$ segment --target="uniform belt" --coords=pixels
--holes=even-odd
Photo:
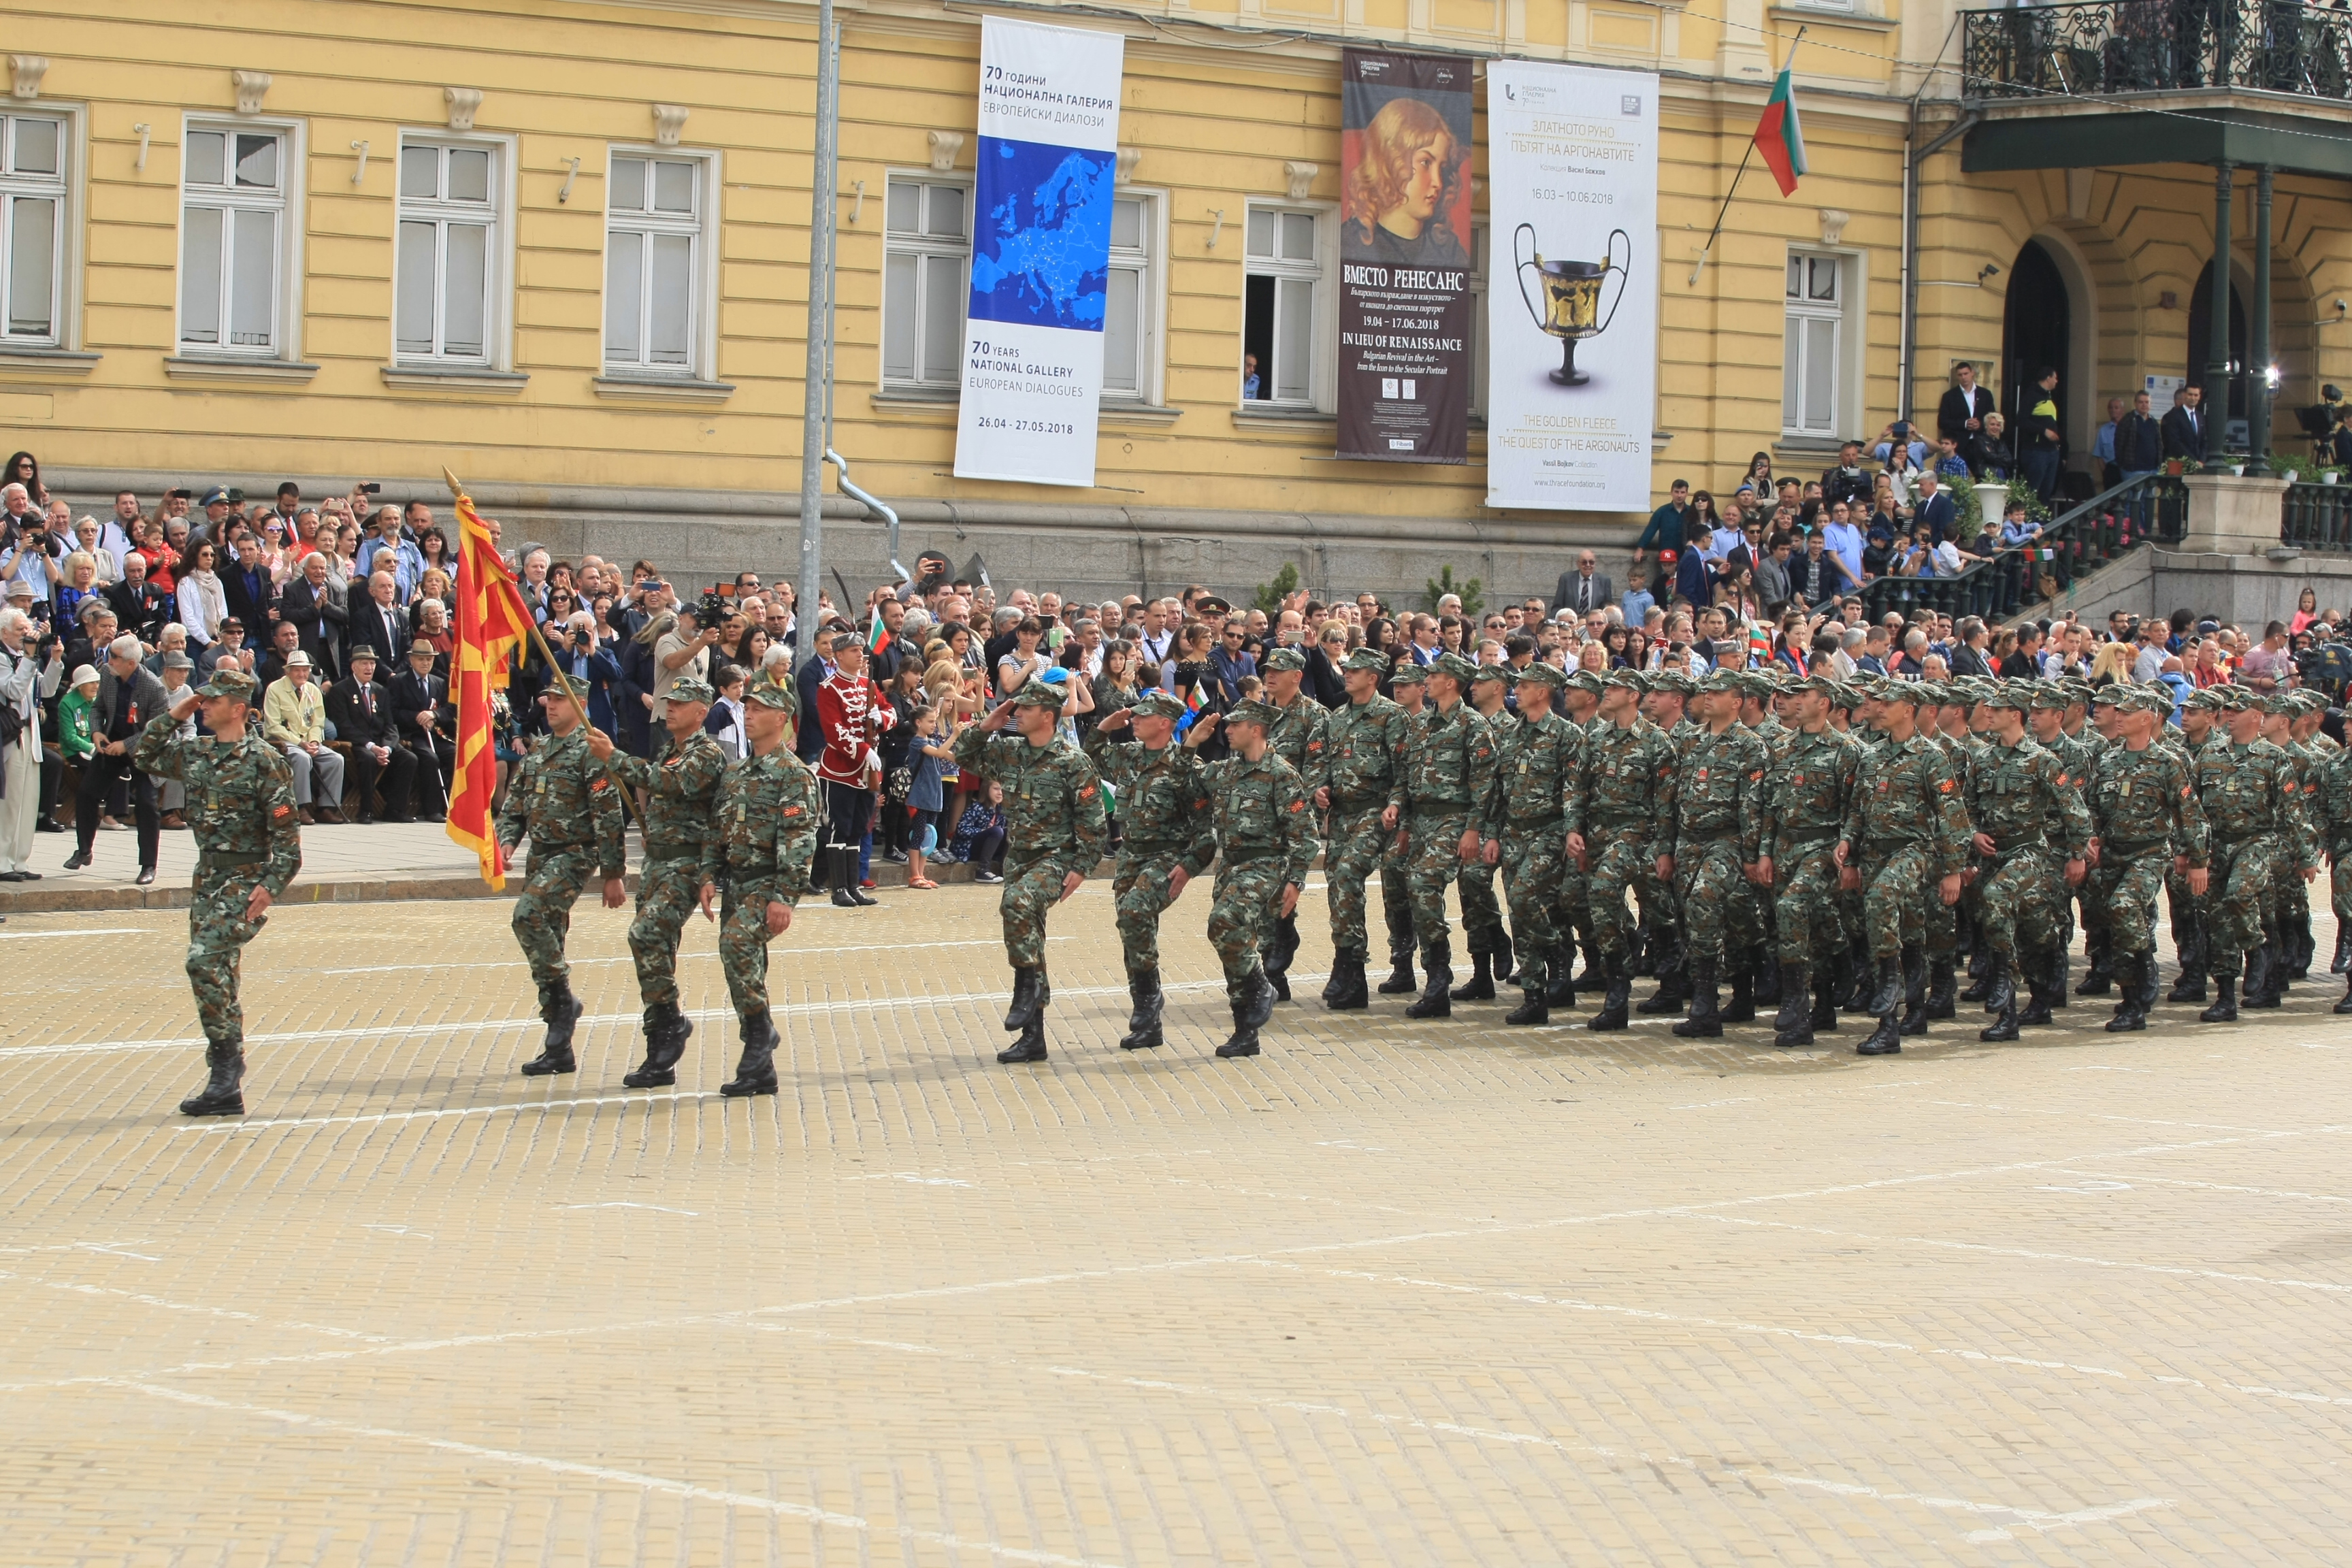
[[[1650,819],[1640,814],[1596,814],[1588,819],[1591,826],[1596,828],[1618,827],[1646,824]]]
[[[1371,794],[1360,796],[1344,797],[1335,793],[1332,797],[1332,809],[1336,811],[1352,812],[1386,806],[1388,797],[1384,795]]]
[[[1564,819],[1563,814],[1554,813],[1547,816],[1526,818],[1516,817],[1507,819],[1506,826],[1513,829],[1526,829],[1559,826]]]
[[[2133,855],[2158,849],[2169,849],[2171,842],[2168,837],[2139,840],[2102,841],[2102,854]]]
[[[1221,856],[1227,863],[1236,865],[1250,864],[1280,858],[1283,851],[1273,846],[1256,846],[1222,849]]]
[[[553,853],[571,850],[593,848],[593,841],[544,841],[533,836],[530,841],[532,853]]]
[[[1467,815],[1470,809],[1467,800],[1460,802],[1442,802],[1416,801],[1409,807],[1413,816],[1426,817],[1444,817]]]
[[[1864,852],[1882,853],[1916,847],[1924,847],[1928,840],[1922,838],[1880,837],[1867,837],[1862,841]]]
[[[1836,842],[1843,837],[1842,829],[1837,827],[1808,827],[1783,831],[1780,837],[1792,849],[1813,847]]]
[[[1676,837],[1680,841],[1689,843],[1712,843],[1738,839],[1740,836],[1740,830],[1735,826],[1706,829],[1685,829],[1678,831]]]
[[[2049,848],[2049,844],[2045,837],[2036,835],[2029,837],[2021,837],[2005,841],[1996,837],[1994,855],[2002,856]]]
[[[199,871],[215,870],[260,865],[266,863],[269,857],[265,851],[219,851],[207,848],[200,850]]]
[[[698,848],[681,850],[655,852],[649,850],[645,857],[643,864],[647,868],[656,866],[680,862],[694,862],[702,859],[702,850]]]

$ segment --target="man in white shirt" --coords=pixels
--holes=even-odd
[[[14,716],[14,734],[0,731],[0,768],[5,768],[5,797],[0,801],[0,882],[22,882],[40,879],[29,867],[40,793],[43,750],[40,734],[39,703],[57,693],[63,672],[61,643],[52,642],[46,663],[37,663],[29,638],[36,628],[30,616],[16,604],[0,610],[0,708]]]

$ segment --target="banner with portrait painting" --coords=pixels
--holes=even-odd
[[[1492,61],[1486,72],[1490,215],[1488,293],[1488,507],[1647,512],[1657,376],[1658,78],[1654,73],[1514,61]]]
[[[1471,60],[1349,50],[1343,53],[1340,272],[1339,300],[1338,456],[1415,463],[1462,464],[1466,458],[1474,311],[1471,239],[1472,64]]]

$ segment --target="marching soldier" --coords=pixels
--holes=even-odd
[[[2284,752],[2261,738],[2263,699],[2244,688],[2224,686],[2203,689],[2194,695],[2220,708],[2227,730],[2227,744],[2208,744],[2192,763],[2193,777],[2210,832],[2210,878],[2206,906],[2209,973],[2216,984],[2216,999],[2198,1016],[2204,1022],[2235,1022],[2239,1013],[2239,977],[2242,964],[2249,1003],[2268,994],[2267,979],[2274,952],[2271,929],[2273,862],[2290,848],[2292,763]]]
[[[1838,914],[1839,871],[1832,851],[1850,807],[1861,756],[1860,747],[1831,724],[1837,683],[1824,675],[1798,683],[1791,699],[1793,727],[1767,779],[1761,832],[1776,907],[1779,962],[1781,968],[1781,1007],[1775,1020],[1775,1045],[1783,1047],[1812,1044],[1816,1029],[1836,1030],[1839,964],[1846,946]]]
[[[1207,869],[1217,853],[1207,789],[1195,750],[1173,742],[1174,726],[1186,711],[1185,703],[1169,692],[1154,690],[1144,692],[1129,708],[1105,716],[1084,742],[1086,753],[1118,796],[1122,836],[1117,853],[1113,887],[1116,916],[1133,1006],[1128,1034],[1118,1042],[1124,1050],[1152,1048],[1163,1044],[1161,1016],[1164,1005],[1157,942],[1160,919],[1191,880]],[[1108,732],[1131,726],[1139,744],[1111,744]]]
[[[2317,693],[2296,690],[2273,693],[2268,700],[2264,736],[2286,752],[2294,766],[2294,815],[2298,824],[2299,853],[2283,858],[2274,872],[2273,891],[2278,909],[2282,963],[2273,965],[2272,993],[2283,994],[2288,981],[2306,978],[2315,945],[2311,930],[2309,887],[2301,873],[2305,867],[2316,864],[2325,841],[2319,810],[2325,757],[2307,742],[2326,704]]]
[[[2334,1005],[2335,1014],[2352,1015],[2352,747],[2342,747],[2332,752],[2322,784],[2321,815],[2331,866],[2331,899],[2338,933],[2330,972],[2347,974],[2347,994]]]
[[[1012,1065],[1046,1059],[1044,1018],[1050,995],[1044,954],[1046,912],[1076,891],[1099,861],[1108,826],[1099,777],[1083,753],[1055,732],[1065,694],[1054,685],[1034,679],[958,736],[953,751],[961,768],[983,774],[1003,786],[1008,844],[1001,908],[1007,954],[1014,972],[1013,993],[1003,1026],[1018,1037],[996,1059]],[[1017,726],[1016,735],[998,734],[1009,721]]]
[[[746,685],[744,716],[749,755],[725,764],[713,798],[710,823],[700,852],[698,901],[705,919],[711,918],[714,893],[724,890],[719,912],[721,968],[738,1018],[743,1050],[734,1078],[720,1087],[724,1097],[743,1097],[779,1091],[772,1057],[779,1041],[767,989],[768,943],[790,927],[797,900],[810,891],[810,870],[817,842],[820,797],[814,775],[790,749],[797,699],[790,685],[761,678]],[[673,714],[681,696],[676,687],[671,697]]]
[[[1472,978],[1451,991],[1450,999],[1456,1002],[1494,1000],[1496,984],[1506,982],[1511,968],[1513,943],[1504,926],[1502,907],[1495,890],[1499,843],[1489,834],[1475,858],[1466,858],[1458,873],[1457,884],[1466,942],[1475,965]],[[1510,673],[1504,665],[1475,665],[1466,703],[1486,725],[1491,745],[1511,719],[1507,708]],[[1474,809],[1474,825],[1480,820]]]
[[[1394,872],[1386,869],[1402,810],[1407,720],[1403,708],[1379,694],[1379,679],[1389,661],[1376,650],[1360,647],[1348,655],[1341,670],[1349,700],[1325,717],[1324,783],[1313,797],[1318,807],[1329,813],[1326,856],[1326,878],[1334,949],[1332,973],[1321,998],[1328,1010],[1356,1010],[1369,1005],[1365,971],[1369,952],[1366,888],[1372,872],[1381,868],[1384,906],[1403,908],[1405,941],[1401,954],[1391,936],[1391,954],[1409,975],[1403,990],[1412,991],[1410,905],[1401,865]]]
[[[2058,755],[2026,738],[2024,715],[2040,698],[2023,682],[2011,682],[1990,701],[1995,727],[1990,749],[1970,772],[1964,795],[1974,831],[1971,843],[1985,863],[1980,893],[1994,984],[1988,1002],[1999,1016],[1979,1033],[1983,1042],[2013,1041],[2021,1025],[2048,1024],[2055,991],[2063,983],[2065,940],[2060,905],[2085,876],[2090,824],[2080,793]],[[2064,850],[2063,889],[2053,876],[2048,828],[2057,824]],[[2031,990],[2031,1005],[2020,1013],[2015,983],[2021,973]],[[1915,1033],[1906,1016],[1903,1033]],[[1927,1030],[1923,1015],[1916,1033]]]
[[[2169,1004],[2207,1001],[2210,948],[2207,899],[2190,892],[2184,874],[2177,868],[2167,878],[2167,892],[2179,971],[2175,984],[2163,998]],[[2189,764],[2193,784],[2199,758],[2209,746],[2227,746],[2228,735],[2220,721],[2220,704],[2210,696],[2215,688],[2196,691],[2181,705],[2181,733],[2175,743]]]
[[[1392,973],[1377,989],[1381,994],[1412,994],[1419,986],[1412,969],[1416,944],[1410,885],[1408,840],[1402,829],[1405,808],[1403,789],[1406,743],[1414,723],[1426,710],[1426,688],[1423,668],[1407,658],[1397,661],[1388,681],[1402,720],[1391,721],[1396,729],[1398,788],[1390,797],[1399,807],[1398,831],[1388,831],[1380,864],[1384,920]]]
[[[1869,979],[1865,1010],[1878,1016],[1878,1026],[1855,1051],[1868,1057],[1900,1052],[1898,1013],[1909,973],[1924,974],[1925,895],[1931,882],[1946,904],[1958,900],[1969,833],[1956,783],[1940,751],[1917,740],[1914,727],[1917,693],[1903,682],[1883,681],[1876,686],[1877,727],[1884,732],[1883,743],[1865,753],[1857,773],[1853,797],[1834,857],[1848,884],[1859,883],[1864,898],[1864,931],[1875,968]]]
[[[644,800],[645,851],[635,912],[627,935],[644,1005],[645,1061],[622,1079],[627,1088],[669,1087],[694,1025],[679,1012],[675,970],[680,937],[702,884],[705,842],[713,826],[712,805],[728,757],[717,740],[701,728],[715,696],[703,681],[685,677],[672,685],[662,718],[670,743],[660,763],[617,752],[612,738],[590,727],[585,744],[614,785]]]
[[[2170,748],[2155,744],[2171,701],[2164,689],[2117,685],[2099,693],[2102,705],[2114,701],[2118,742],[2101,751],[2086,796],[2092,825],[2090,858],[2114,935],[2121,997],[2106,1028],[2111,1033],[2145,1030],[2147,1007],[2155,993],[2154,932],[2158,895],[2177,863],[2193,896],[2203,893],[2208,879],[2208,829],[2185,759]]]
[[[1633,973],[1654,974],[1658,989],[1634,1009],[1645,1016],[1665,1016],[1682,1013],[1690,997],[1688,940],[1677,888],[1671,874],[1645,876],[1641,890],[1641,909],[1651,938],[1644,953],[1638,955]],[[1644,712],[1674,749],[1678,761],[1685,759],[1701,728],[1688,717],[1688,704],[1697,691],[1695,679],[1674,670],[1661,670],[1649,677],[1643,701]],[[1664,825],[1670,838],[1672,823]]]
[[[199,849],[189,914],[190,939],[184,963],[206,1042],[207,1083],[178,1107],[184,1116],[242,1115],[243,1022],[238,993],[240,952],[266,922],[268,910],[301,867],[299,819],[289,763],[247,721],[257,691],[254,677],[224,663],[202,687],[184,689],[168,708],[147,720],[135,748],[135,765],[142,773],[184,784],[186,816]],[[181,738],[177,729],[200,703],[208,734]]]
[[[571,991],[564,949],[572,908],[593,873],[602,875],[604,907],[618,910],[625,902],[622,805],[618,790],[588,749],[583,715],[560,684],[540,692],[550,731],[527,752],[512,774],[498,828],[502,854],[510,862],[520,842],[528,837],[530,847],[524,885],[510,922],[538,990],[540,1015],[548,1026],[541,1054],[520,1068],[526,1077],[575,1072],[572,1037],[583,1006]]]
[[[1268,736],[1280,719],[1277,710],[1263,701],[1244,700],[1222,717],[1232,755],[1202,767],[1214,815],[1218,852],[1214,896],[1207,933],[1223,965],[1235,1031],[1215,1052],[1221,1058],[1259,1055],[1258,1031],[1271,1015],[1274,994],[1261,959],[1276,919],[1292,915],[1318,847],[1307,793],[1296,772],[1271,750]],[[1188,735],[1188,746],[1206,737]]]
[[[1682,910],[1692,992],[1688,1016],[1673,1026],[1680,1037],[1719,1037],[1723,1024],[1753,1020],[1755,964],[1747,949],[1747,934],[1759,928],[1749,887],[1764,871],[1760,841],[1762,787],[1769,757],[1764,742],[1739,722],[1746,677],[1719,669],[1706,679],[1698,692],[1699,734],[1680,763],[1676,816],[1661,870],[1674,879]],[[1719,1009],[1718,976],[1727,956],[1732,974],[1732,1006]]]
[[[1327,710],[1301,691],[1306,664],[1305,653],[1294,647],[1278,647],[1269,651],[1260,666],[1265,686],[1265,700],[1277,716],[1267,735],[1269,747],[1297,773],[1311,799],[1326,785]],[[1300,943],[1295,912],[1275,921],[1273,941],[1265,954],[1265,970],[1278,1002],[1291,999],[1286,975]]]
[[[1566,685],[1563,673],[1539,661],[1517,672],[1517,717],[1498,726],[1494,788],[1490,793],[1483,838],[1499,845],[1499,867],[1517,942],[1522,1003],[1505,1016],[1507,1025],[1529,1026],[1548,1023],[1551,985],[1572,967],[1566,929],[1554,926],[1567,834],[1580,830],[1585,733],[1552,710],[1553,698]]]
[[[1567,852],[1589,869],[1591,913],[1606,974],[1603,1004],[1586,1026],[1598,1032],[1628,1026],[1633,925],[1628,900],[1636,890],[1655,888],[1670,877],[1669,854],[1680,758],[1670,740],[1639,712],[1643,677],[1631,668],[1612,670],[1605,678],[1598,716],[1604,725],[1589,738],[1579,812],[1582,830],[1568,835]],[[1649,892],[1643,891],[1643,908],[1649,910]]]
[[[1432,706],[1408,731],[1405,786],[1408,816],[1404,835],[1409,859],[1408,878],[1425,979],[1423,994],[1406,1010],[1415,1019],[1450,1017],[1452,973],[1444,895],[1465,862],[1477,858],[1483,850],[1474,813],[1492,784],[1494,744],[1485,721],[1464,700],[1476,668],[1458,654],[1445,653],[1425,668]]]
[[[2032,739],[2059,759],[2066,786],[2079,798],[2085,787],[2094,757],[2104,743],[2096,731],[2084,726],[2089,692],[2067,680],[2027,681],[2032,703],[2029,718]],[[2060,1009],[2068,1004],[2068,970],[2078,900],[2087,963],[2082,984],[2087,994],[2105,995],[2110,987],[2107,921],[2087,878],[2079,889],[2057,895],[2059,909],[2058,973],[2048,1005]]]
[[[1552,924],[1560,947],[1560,962],[1549,971],[1547,1005],[1554,1007],[1574,1005],[1579,989],[1605,990],[1605,966],[1594,925],[1588,870],[1571,855],[1562,855],[1559,907]],[[1599,675],[1580,670],[1564,675],[1565,688],[1555,698],[1554,710],[1580,732],[1579,807],[1581,804],[1581,767],[1589,762],[1593,740],[1607,726],[1598,714],[1603,688]],[[1575,973],[1572,963],[1580,942],[1586,967],[1581,974]]]

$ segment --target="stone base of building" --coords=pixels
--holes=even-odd
[[[2277,547],[2263,553],[2223,553],[2147,549],[2134,552],[2084,580],[2076,591],[2021,618],[2038,620],[2074,612],[2083,621],[2100,626],[2118,608],[2140,616],[2168,616],[2179,607],[2246,628],[2257,635],[2270,620],[2290,620],[2305,586],[2315,588],[2320,605],[2341,605],[2352,599],[2352,555],[2310,552],[2297,554]]]

